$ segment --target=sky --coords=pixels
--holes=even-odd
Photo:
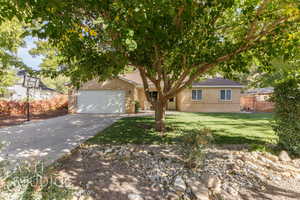
[[[19,49],[17,55],[18,53],[18,57],[22,59],[22,60],[27,66],[32,68],[33,69],[37,70],[39,69],[39,65],[42,61],[43,56],[36,56],[34,57],[29,54],[29,50],[37,46],[34,43],[34,41],[37,41],[37,39],[30,36],[25,38],[26,44],[26,46],[22,48]]]

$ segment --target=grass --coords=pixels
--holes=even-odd
[[[149,144],[172,143],[178,142],[184,135],[196,132],[203,128],[210,128],[213,132],[216,144],[254,144],[256,145],[276,142],[277,138],[271,127],[270,121],[272,118],[272,114],[259,113],[255,114],[237,113],[186,113],[182,112],[175,115],[168,115],[166,119],[166,124],[168,129],[164,137],[154,130],[154,120],[152,116],[140,117],[124,118],[115,123],[110,127],[106,129],[89,140],[88,143],[93,144]]]

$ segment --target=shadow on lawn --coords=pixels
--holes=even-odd
[[[227,119],[246,120],[253,121],[266,120],[270,120],[270,118],[274,115],[271,113],[192,113],[192,114],[205,117],[208,115],[211,117],[213,117],[221,119]]]
[[[105,130],[89,140],[88,139],[88,143],[93,144],[158,144],[165,143],[169,144],[176,143],[181,141],[183,136],[196,132],[206,127],[207,124],[200,121],[192,121],[185,122],[180,120],[176,120],[176,116],[171,115],[167,117],[167,131],[162,137],[154,128],[154,121],[153,117],[137,117],[125,118],[121,119]],[[269,142],[266,142],[267,138],[260,137],[248,135],[238,135],[230,131],[230,128],[237,129],[258,129],[262,132],[267,130],[267,128],[260,127],[256,124],[246,123],[245,125],[241,123],[234,123],[230,122],[227,124],[223,121],[211,121],[210,120],[211,124],[219,125],[228,125],[228,128],[224,129],[212,129],[212,132],[215,139],[215,144],[266,144]]]

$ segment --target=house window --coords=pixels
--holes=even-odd
[[[228,89],[229,90],[220,90],[220,99],[224,101],[230,101],[232,98],[232,91]]]
[[[149,92],[150,99],[153,99],[151,100],[156,101],[158,96],[158,92],[156,91],[151,91],[153,92]]]
[[[202,99],[202,90],[192,90],[192,100],[194,101],[198,101]]]

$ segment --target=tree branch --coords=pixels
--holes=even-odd
[[[244,45],[238,49],[226,55],[220,57],[215,60],[214,62],[210,63],[204,63],[197,66],[200,66],[194,75],[189,78],[189,80],[181,84],[181,86],[175,87],[165,96],[170,97],[171,97],[182,90],[187,86],[191,84],[199,75],[204,73],[216,65],[222,62],[228,61],[228,60],[236,55],[249,49],[259,42],[261,38],[267,35],[272,33],[275,29],[277,27],[281,24],[289,19],[288,17],[284,17],[274,22],[269,26],[268,30],[263,30],[258,34],[256,36],[252,36],[251,39],[253,40],[248,40],[245,45]]]
[[[271,0],[264,0],[261,4],[257,10],[256,14],[255,15],[255,19],[251,24],[248,32],[246,37],[246,41],[249,37],[250,39],[255,33],[257,26],[258,19],[259,17],[264,11],[267,5],[270,1]]]
[[[138,66],[138,69],[139,71],[143,82],[145,94],[147,101],[149,101],[154,107],[155,103],[150,97],[150,93],[149,86],[146,75],[145,71],[143,67]]]

